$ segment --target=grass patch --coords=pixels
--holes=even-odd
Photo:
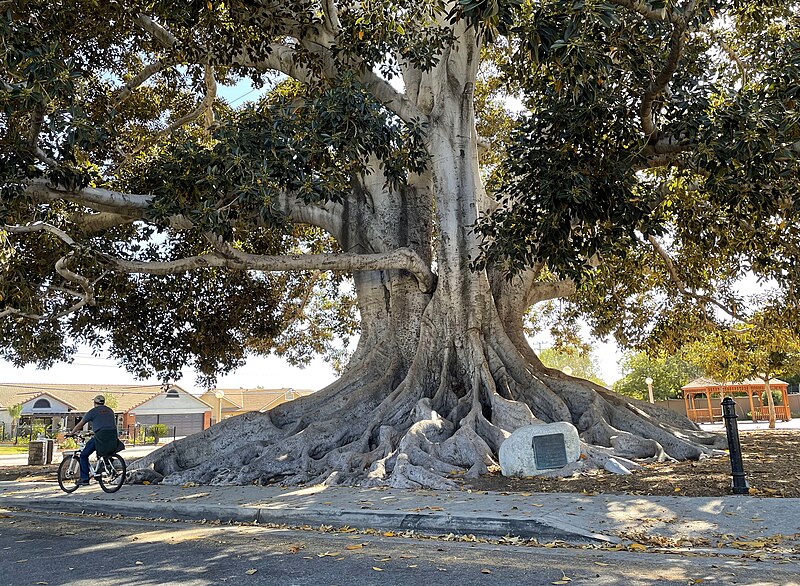
[[[9,455],[28,454],[28,445],[0,445],[0,456],[5,455]]]
[[[15,456],[18,454],[28,454],[28,445],[21,446],[17,446],[6,444],[0,444],[0,456]]]

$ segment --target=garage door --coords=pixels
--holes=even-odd
[[[169,430],[168,436],[172,436],[174,427],[176,436],[186,436],[203,430],[203,413],[196,413],[194,414],[171,414],[149,415],[141,415],[136,417],[136,422],[142,425],[152,425],[158,423],[166,425]]]

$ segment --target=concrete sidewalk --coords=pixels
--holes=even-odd
[[[142,457],[171,442],[171,437],[168,442],[163,442],[158,445],[136,445],[138,446],[127,445],[122,455],[128,460]],[[0,455],[0,467],[7,466],[16,466],[27,465],[28,461],[28,454],[27,452],[14,455]],[[53,456],[53,463],[57,464],[61,462],[62,458],[62,450],[57,450]]]
[[[0,482],[0,507],[56,512],[115,515],[150,518],[270,524],[317,527],[321,525],[436,535],[452,533],[461,535],[534,537],[541,545],[560,540],[572,544],[622,545],[636,548],[708,550],[742,553],[763,550],[800,557],[800,499],[757,498],[749,496],[695,497],[654,497],[552,493],[496,493],[459,491],[441,492],[349,487],[322,487],[290,488],[250,486],[197,486],[125,485],[117,494],[105,494],[94,484],[67,496],[54,482]]]

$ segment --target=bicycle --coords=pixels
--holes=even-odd
[[[118,454],[108,456],[98,456],[95,462],[90,462],[89,471],[90,480],[95,478],[103,491],[107,493],[114,493],[125,483],[126,464],[123,458]],[[93,434],[75,434],[78,443],[78,447],[71,456],[66,457],[59,466],[58,473],[58,484],[65,493],[72,493],[80,486],[78,482],[80,478],[80,455],[85,446],[87,437]]]

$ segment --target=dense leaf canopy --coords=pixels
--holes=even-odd
[[[796,110],[800,93],[800,7],[796,2],[538,2],[527,5],[507,54],[497,60],[528,109],[508,142],[507,158],[492,177],[500,204],[478,229],[487,236],[486,255],[490,262],[502,262],[513,271],[543,261],[559,276],[581,281],[577,304],[563,306],[563,317],[589,316],[598,333],[615,333],[622,344],[675,351],[695,331],[746,322],[755,307],[772,312],[772,318],[796,329],[799,322],[797,308],[799,234],[796,219],[800,204],[800,119]],[[758,281],[759,297],[746,297],[755,287],[741,287],[741,280]]]
[[[425,126],[387,83],[410,71],[429,72],[453,41],[454,27],[461,19],[483,33],[485,66],[475,92],[479,131],[490,145],[482,160],[488,188],[497,203],[474,228],[485,237],[484,256],[470,261],[514,273],[545,264],[542,280],[574,279],[580,286],[572,303],[560,306],[565,321],[588,315],[598,333],[615,333],[622,344],[679,346],[690,332],[716,323],[748,323],[748,303],[736,285],[747,274],[770,286],[756,304],[793,328],[800,327],[795,290],[799,284],[800,140],[800,3],[789,0],[650,0],[499,0],[343,2],[285,1],[106,2],[21,0],[0,4],[0,220],[9,227],[44,223],[73,235],[71,244],[52,231],[0,232],[0,336],[4,359],[45,364],[68,357],[78,341],[106,348],[135,373],[171,376],[189,362],[209,377],[239,365],[249,351],[279,351],[300,362],[315,352],[338,353],[332,338],[355,332],[355,307],[339,272],[259,273],[208,268],[182,275],[120,274],[109,258],[162,263],[205,254],[218,237],[247,254],[335,253],[347,248],[320,231],[289,223],[279,203],[286,193],[312,207],[345,202],[358,178],[377,160],[388,189],[402,190],[410,176],[428,170]],[[80,202],[31,196],[31,187],[48,183],[66,191],[87,187],[150,196],[144,222],[91,213]],[[262,89],[262,98],[236,109],[217,96],[218,85],[234,86],[243,79]],[[78,273],[94,285],[94,301],[68,313],[76,298],[64,270]],[[504,99],[511,96],[523,105],[519,114],[509,114]],[[52,271],[59,258],[69,258],[61,273]],[[336,16],[336,35],[326,24]]]

